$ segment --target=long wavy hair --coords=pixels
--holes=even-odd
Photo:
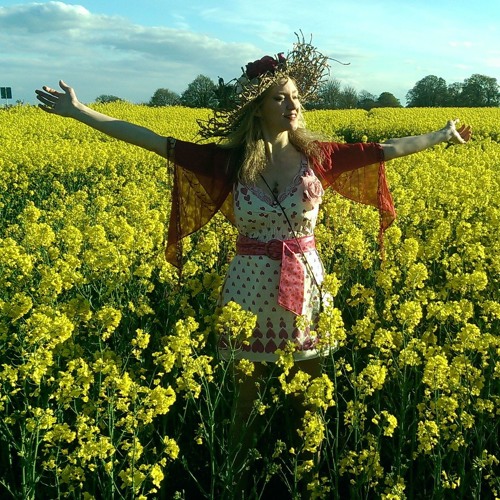
[[[220,143],[220,147],[234,149],[240,152],[239,158],[234,167],[237,171],[232,173],[238,180],[247,185],[255,184],[270,159],[265,143],[261,120],[258,113],[267,94],[271,91],[272,87],[269,88],[248,104],[237,128],[224,141]],[[305,123],[301,105],[299,109],[298,117],[299,123],[297,129],[288,133],[291,144],[299,151],[311,159],[321,159],[321,150],[317,144],[323,137],[307,129]]]

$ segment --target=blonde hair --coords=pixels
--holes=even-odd
[[[254,184],[264,170],[269,159],[266,147],[260,118],[258,114],[266,95],[272,87],[270,87],[245,106],[245,111],[242,115],[236,128],[220,145],[221,147],[240,150],[242,152],[240,160],[236,166],[235,178],[248,185]],[[321,159],[321,151],[317,143],[322,137],[310,131],[306,127],[301,105],[298,116],[299,124],[297,129],[288,133],[290,142],[297,150],[309,158],[316,158]]]

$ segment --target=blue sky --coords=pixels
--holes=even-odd
[[[139,0],[91,0],[22,2],[18,0],[0,0],[0,86],[12,86],[13,100],[35,103],[34,89],[46,84],[54,87],[61,78],[75,88],[81,101],[92,102],[100,94],[112,94],[133,102],[147,102],[157,88],[166,88],[181,93],[198,74],[207,75],[215,81],[220,76],[227,80],[241,75],[241,66],[264,55],[289,51],[295,39],[294,31],[302,30],[324,54],[351,64],[344,67],[333,62],[331,76],[359,91],[365,90],[377,96],[383,92],[391,92],[405,104],[406,93],[424,76],[433,75],[444,78],[447,83],[460,82],[476,73],[500,79],[500,1],[431,0],[362,0],[350,1],[326,0],[299,2],[276,0]]]

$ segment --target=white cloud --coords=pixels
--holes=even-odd
[[[9,32],[14,34],[19,33],[45,33],[57,31],[64,31],[73,29],[76,24],[80,26],[84,25],[90,21],[94,22],[99,20],[99,16],[93,16],[88,10],[81,6],[77,5],[70,5],[55,1],[44,3],[36,3],[16,5],[12,7],[0,8],[0,27],[4,33]]]
[[[24,83],[28,82],[32,89],[46,83],[53,85],[53,81],[49,82],[40,79],[73,79],[72,85],[78,86],[79,82],[92,83],[92,88],[85,84],[79,94],[81,99],[87,102],[93,100],[101,93],[112,93],[135,102],[147,101],[158,87],[166,87],[181,93],[198,74],[205,74],[215,80],[219,76],[228,79],[238,76],[242,61],[255,59],[261,52],[250,43],[227,43],[219,39],[181,29],[162,27],[145,27],[134,24],[123,18],[114,16],[96,15],[77,5],[68,5],[61,2],[48,2],[43,4],[36,3],[0,8],[0,43],[4,51],[4,66],[8,68],[2,78],[22,80],[15,89],[26,91]],[[21,100],[34,102],[33,91],[29,89],[29,95],[18,96]]]
[[[470,41],[450,41],[449,44],[451,47],[456,48],[468,48],[466,49],[472,48],[474,47],[474,43]]]

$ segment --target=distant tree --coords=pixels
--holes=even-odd
[[[224,82],[223,78],[219,77],[218,80],[218,84],[215,90],[215,94],[217,102],[217,107],[220,109],[229,109],[233,107],[237,96],[235,86]]]
[[[376,107],[402,107],[402,106],[399,100],[392,93],[388,92],[384,92],[379,95],[379,96],[376,101]]]
[[[445,79],[432,75],[428,75],[416,83],[414,87],[407,93],[406,97],[407,107],[437,107],[446,105],[447,99],[447,85]]]
[[[318,99],[315,107],[322,109],[337,109],[340,107],[341,87],[341,82],[335,78],[324,83],[321,87],[318,92]]]
[[[354,87],[349,85],[345,85],[342,89],[339,96],[339,109],[353,109],[357,107],[358,99],[358,94]]]
[[[148,104],[148,106],[154,107],[169,106],[174,106],[180,104],[180,95],[166,88],[160,88],[155,91]]]
[[[461,106],[461,96],[463,84],[458,82],[453,83],[448,85],[447,90],[447,97],[445,102],[445,106],[454,107]]]
[[[357,108],[359,108],[364,109],[368,111],[373,108],[376,107],[376,99],[377,99],[374,95],[370,93],[365,90],[364,90],[359,93],[358,97]]]
[[[461,106],[474,107],[496,107],[500,105],[500,89],[496,78],[494,78],[479,74],[474,74],[469,78],[465,79],[463,84],[460,98],[461,102]]]
[[[217,97],[216,93],[217,87],[213,81],[209,77],[202,75],[198,75],[188,86],[181,96],[180,100],[183,105],[194,108],[212,108],[217,106]]]
[[[123,102],[124,100],[114,95],[108,95],[102,94],[104,95],[99,95],[95,100],[96,103],[102,104],[107,103],[116,102],[118,101]]]

